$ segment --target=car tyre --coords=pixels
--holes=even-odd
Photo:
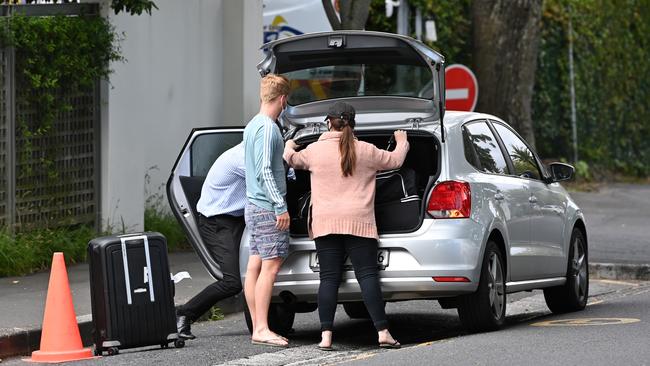
[[[506,291],[505,280],[506,276],[504,264],[503,255],[494,241],[488,241],[485,252],[481,268],[481,274],[477,291],[472,294],[459,297],[458,302],[458,312],[462,325],[469,331],[474,332],[491,331],[499,329],[503,324],[505,320],[506,304]]]
[[[269,328],[274,332],[281,335],[286,336],[290,331],[292,329],[295,317],[295,311],[288,306],[284,304],[271,303],[269,307],[268,320]],[[253,329],[252,319],[247,306],[244,310],[245,321],[248,329],[252,335]]]
[[[558,314],[582,310],[586,307],[589,291],[588,252],[587,242],[581,230],[575,227],[572,233],[567,268],[566,283],[560,286],[544,289],[544,296],[547,305],[552,312]]]
[[[352,319],[370,319],[370,315],[364,303],[362,302],[347,302],[343,303],[343,307],[347,315]]]

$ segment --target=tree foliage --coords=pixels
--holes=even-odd
[[[370,0],[340,0],[338,3],[340,18],[337,16],[331,0],[322,0],[323,6],[331,26],[333,30],[363,30],[368,17]]]
[[[111,6],[116,15],[123,11],[132,15],[140,15],[144,12],[151,14],[153,8],[158,9],[154,1],[148,0],[111,0]]]
[[[570,160],[572,156],[568,59],[568,18],[572,15],[573,29],[579,159],[591,164],[638,176],[650,176],[650,70],[650,0],[545,0],[542,17],[541,34],[532,105],[533,121],[537,150],[543,158]],[[438,41],[428,45],[444,54],[448,64],[457,63],[473,65],[472,43],[471,0],[448,1],[410,0],[410,4],[423,10],[423,17],[436,19]],[[386,19],[383,0],[372,0],[366,29],[390,32],[396,31],[396,16]]]
[[[111,7],[114,11],[116,15],[123,11],[132,15],[140,15],[145,12],[151,15],[152,9],[158,9],[154,1],[150,0],[111,0]],[[79,0],[50,0],[49,2],[56,4],[58,3],[62,4],[71,3],[79,3]],[[18,4],[18,0],[1,0],[0,4]],[[26,0],[25,4],[36,4],[38,0]]]
[[[412,7],[421,9],[423,18],[435,20],[436,24],[438,40],[434,42],[423,41],[430,47],[440,52],[445,56],[447,64],[459,63],[471,65],[472,61],[472,30],[470,12],[471,0],[440,1],[420,0],[408,0]],[[396,32],[396,13],[390,18],[385,17],[385,0],[372,0],[370,7],[370,15],[366,25],[366,30],[389,32]],[[415,12],[411,12],[410,24],[414,24],[415,18]],[[415,31],[410,35],[415,38]]]

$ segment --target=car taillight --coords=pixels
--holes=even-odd
[[[471,192],[469,183],[458,181],[444,181],[436,185],[432,190],[428,204],[427,211],[432,217],[437,219],[460,218],[469,218],[471,209]]]

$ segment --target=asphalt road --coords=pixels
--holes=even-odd
[[[629,263],[650,264],[650,235],[648,231],[650,224],[650,185],[616,184],[602,187],[598,192],[571,192],[571,195],[583,210],[586,218],[591,262],[614,263]]]
[[[584,311],[560,316],[541,315],[518,322],[513,322],[504,330],[497,332],[447,338],[396,351],[372,355],[346,364],[353,365],[413,365],[418,364],[441,365],[622,365],[650,365],[650,286],[644,285],[640,287],[601,297]]]
[[[380,350],[376,344],[376,335],[370,321],[349,319],[340,307],[337,314],[333,353],[316,350],[320,332],[316,313],[298,314],[294,326],[295,332],[290,335],[291,348],[285,349],[252,345],[241,314],[233,314],[220,321],[197,323],[192,328],[198,340],[188,342],[186,348],[161,350],[157,347],[122,351],[119,355],[75,363],[79,365],[147,365],[154,364],[177,365],[328,365],[348,362],[373,365],[398,364],[499,364],[505,360],[509,364],[570,364],[617,364],[642,364],[649,362],[648,334],[650,334],[650,309],[647,305],[650,294],[650,283],[627,283],[607,281],[592,281],[592,296],[587,311],[561,316],[551,316],[539,291],[514,295],[509,297],[507,326],[499,332],[471,335],[465,334],[461,327],[455,310],[443,310],[433,301],[416,301],[387,304],[392,333],[405,345],[402,350]],[[619,317],[641,319],[631,324],[583,327],[533,327],[529,324],[543,321],[587,317]],[[2,363],[9,365],[23,364],[17,358]]]

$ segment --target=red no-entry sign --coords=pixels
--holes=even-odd
[[[463,65],[459,64],[454,64],[446,67],[445,72],[446,102],[445,106],[447,110],[473,111],[476,105],[478,94],[478,84],[475,76],[470,69]]]

